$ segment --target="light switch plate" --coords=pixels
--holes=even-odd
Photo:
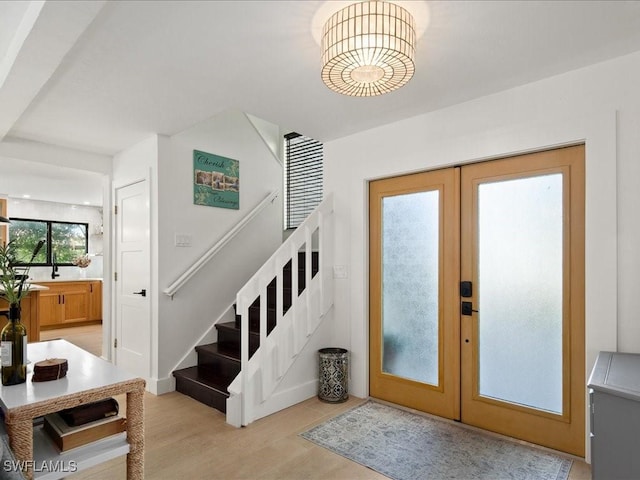
[[[347,267],[344,265],[334,265],[333,270],[333,275],[334,279],[343,279],[348,277],[347,271]]]
[[[189,234],[180,234],[176,233],[175,236],[175,246],[180,247],[190,247],[192,244],[192,236]]]

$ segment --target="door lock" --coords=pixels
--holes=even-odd
[[[146,297],[146,289],[143,289],[139,292],[133,292],[133,294],[137,295],[141,295],[142,297]]]

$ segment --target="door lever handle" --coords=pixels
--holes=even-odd
[[[474,313],[478,313],[478,310],[474,310],[472,306],[472,302],[463,301],[461,304],[461,314],[466,316],[470,316]]]
[[[137,295],[141,295],[142,297],[146,297],[146,289],[143,289],[139,292],[133,292],[133,294]]]

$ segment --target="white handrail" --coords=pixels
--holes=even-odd
[[[278,191],[274,191],[269,194],[252,210],[217,242],[206,252],[168,287],[162,292],[173,298],[176,292],[213,257],[233,238],[238,234],[240,230],[265,208],[267,204],[273,202],[278,195]]]

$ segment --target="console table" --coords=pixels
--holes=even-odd
[[[143,403],[145,380],[136,377],[64,340],[28,344],[27,355],[31,366],[36,362],[50,358],[66,358],[69,366],[67,376],[61,379],[47,382],[31,382],[33,373],[29,371],[26,383],[10,386],[0,386],[0,405],[5,417],[5,424],[12,450],[26,477],[48,479],[63,478],[71,473],[65,466],[77,471],[90,467],[120,455],[127,454],[127,479],[142,480],[144,475],[144,407]],[[41,427],[34,427],[32,419],[68,408],[100,400],[120,394],[126,394],[126,438],[120,434],[60,454]]]
[[[640,478],[640,460],[638,456],[637,440],[640,429],[640,354],[605,352],[600,352],[588,383],[590,399],[591,429],[590,435],[591,447],[592,479],[597,480],[623,480]]]

